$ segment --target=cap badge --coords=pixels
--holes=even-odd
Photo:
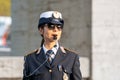
[[[54,12],[53,12],[52,16],[55,18],[60,18],[60,13],[56,11]]]

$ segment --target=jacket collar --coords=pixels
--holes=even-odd
[[[46,61],[45,66],[49,68],[51,67],[55,67],[53,66],[58,65],[65,59],[66,54],[67,54],[63,47],[59,47],[57,51],[56,55],[51,65],[50,65],[48,61],[47,63]],[[44,62],[46,60],[46,56],[44,52],[43,48],[39,48],[36,54],[37,54],[37,59],[39,60],[40,64]]]

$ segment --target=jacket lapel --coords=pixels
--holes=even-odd
[[[53,61],[51,65],[53,67],[56,65],[60,64],[60,61],[61,63],[64,59],[66,55],[67,54],[63,52],[60,47],[59,48]]]
[[[48,61],[47,62],[46,59],[47,59],[43,49],[42,47],[40,51],[37,55],[37,58],[41,65],[42,63],[43,65],[44,61],[46,61],[46,63],[44,65],[49,68],[50,68],[50,65]]]

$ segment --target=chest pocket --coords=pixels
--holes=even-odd
[[[63,66],[63,72],[68,73],[66,74],[71,74],[72,72],[72,68],[68,66]]]

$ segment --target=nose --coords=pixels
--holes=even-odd
[[[56,25],[53,30],[54,31],[56,32],[58,29]]]

